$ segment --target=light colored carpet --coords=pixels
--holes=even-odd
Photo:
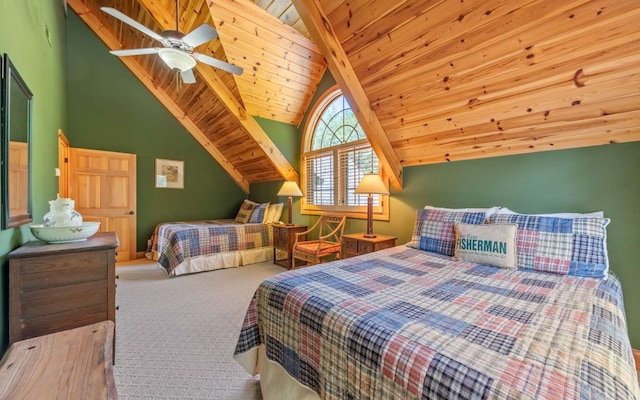
[[[246,400],[261,399],[259,382],[242,369],[232,358],[241,324],[252,295],[261,281],[285,270],[268,262],[241,267],[189,275],[168,279],[163,271],[154,263],[120,266],[116,269],[117,279],[116,303],[119,307],[116,316],[116,361],[114,372],[117,389],[121,399],[201,399]]]

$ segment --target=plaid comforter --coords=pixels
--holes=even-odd
[[[173,275],[174,269],[188,258],[215,253],[220,253],[260,248],[272,246],[272,227],[268,224],[242,224],[236,223],[231,219],[226,220],[208,220],[159,224],[148,242],[147,257],[156,261],[168,271],[169,276]]]
[[[505,269],[452,260],[448,257],[400,246],[384,251],[280,274],[262,283],[251,302],[240,333],[235,355],[239,361],[260,345],[266,346],[267,357],[281,365],[293,378],[317,392],[324,399],[532,399],[639,399],[640,395],[627,330],[620,284],[613,275],[604,280]]]

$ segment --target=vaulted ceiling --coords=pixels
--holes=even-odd
[[[245,71],[239,77],[200,63],[196,66],[196,84],[177,86],[176,76],[155,55],[124,57],[120,59],[248,193],[250,183],[284,179],[298,180],[297,174],[252,116],[299,125],[327,66],[347,97],[394,187],[402,187],[402,168],[406,166],[640,140],[640,5],[637,1],[537,0],[292,0],[180,0],[179,31],[188,33],[204,22],[214,26],[220,38],[198,47],[197,51],[241,66]],[[112,50],[158,46],[149,37],[99,10],[104,6],[115,8],[156,32],[175,29],[176,0],[67,0],[69,5]]]

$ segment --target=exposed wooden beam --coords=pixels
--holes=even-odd
[[[327,60],[329,69],[349,102],[356,116],[393,185],[397,189],[402,189],[402,168],[399,159],[388,138],[378,118],[371,108],[371,104],[330,23],[322,7],[320,0],[292,0],[295,6],[314,40]]]
[[[204,133],[171,98],[163,89],[155,84],[153,79],[147,71],[132,57],[124,57],[119,59],[140,81],[166,108],[187,130],[222,167],[241,188],[245,193],[249,192],[250,187],[249,183],[214,145],[209,140]],[[120,49],[122,46],[120,42],[85,5],[82,0],[67,0],[68,4],[90,28],[105,44],[108,48],[113,50]]]
[[[245,108],[233,94],[213,69],[214,68],[198,62],[196,69],[210,88],[261,148],[270,162],[285,180],[291,180],[298,181],[298,174],[260,126],[252,116],[248,115]],[[167,30],[176,29],[171,22],[172,15],[164,8],[160,2],[153,0],[138,0],[139,3],[147,9],[154,19],[162,29]]]

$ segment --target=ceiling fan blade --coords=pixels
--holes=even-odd
[[[163,37],[141,24],[119,11],[113,8],[107,7],[101,7],[101,10],[110,15],[118,19],[136,29],[144,33],[150,37],[156,40],[161,42],[163,41]]]
[[[190,69],[181,72],[181,76],[183,83],[188,84],[192,84],[196,82],[195,76],[192,69]]]
[[[210,25],[206,24],[202,24],[197,28],[183,37],[182,41],[192,48],[194,48],[206,42],[218,37],[217,32]]]
[[[114,50],[109,52],[112,54],[118,56],[129,56],[138,55],[153,54],[157,54],[159,50],[159,48],[143,48],[139,49],[134,49]]]
[[[243,69],[234,65],[214,58],[206,55],[193,52],[192,56],[197,60],[212,66],[233,74],[240,75],[243,73]]]

